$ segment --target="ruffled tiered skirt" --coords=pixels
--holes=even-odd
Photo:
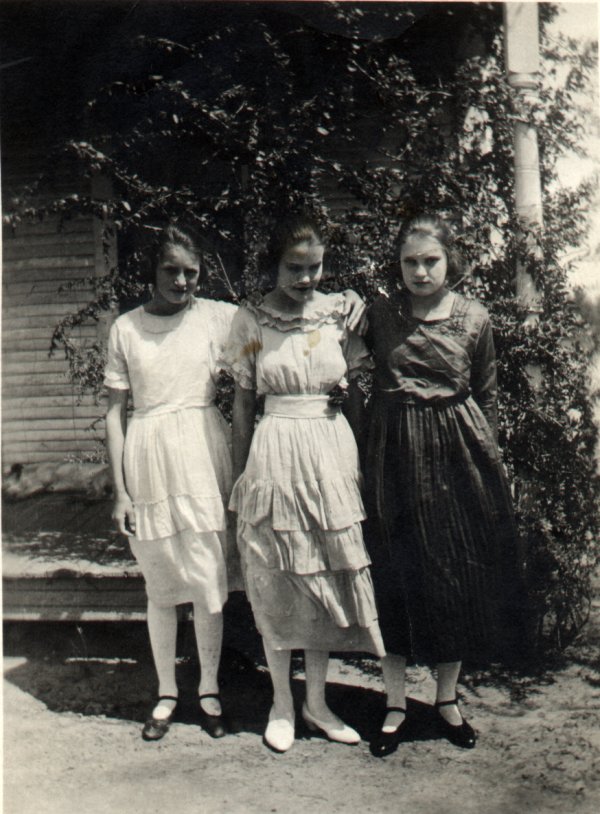
[[[259,631],[274,649],[306,649],[367,652],[382,656],[384,652],[378,624],[368,557],[364,545],[361,526],[364,511],[361,497],[357,447],[351,430],[344,416],[338,413],[328,416],[305,418],[265,414],[256,430],[245,471],[234,486],[229,507],[238,513],[238,540],[247,592]]]
[[[242,586],[233,529],[228,529],[226,506],[231,484],[231,459],[227,425],[215,405],[204,407],[189,408],[132,417],[127,430],[124,454],[124,467],[127,487],[134,504],[136,520],[136,535],[130,539],[132,551],[144,576],[149,599],[162,607],[188,602],[200,603],[210,613],[220,612],[229,592]]]

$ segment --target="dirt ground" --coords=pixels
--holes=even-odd
[[[161,743],[146,743],[140,739],[140,725],[152,703],[155,687],[144,625],[11,624],[5,627],[4,738],[4,814],[115,814],[189,814],[295,814],[380,813],[406,811],[416,814],[510,814],[522,812],[573,814],[600,811],[600,608],[583,641],[569,651],[566,661],[534,676],[471,675],[462,684],[463,710],[481,736],[475,751],[462,751],[437,736],[431,723],[434,682],[429,669],[411,669],[409,711],[414,721],[414,739],[383,761],[372,758],[367,743],[383,709],[381,676],[375,661],[331,659],[329,704],[361,732],[365,740],[353,747],[330,743],[299,728],[297,741],[288,753],[276,756],[263,745],[261,738],[270,704],[269,680],[252,636],[225,650],[222,669],[222,690],[225,706],[236,721],[237,733],[214,742],[195,720],[194,691],[198,676],[191,623],[181,624],[179,646],[180,705],[175,724]],[[304,692],[300,660],[294,666],[294,689],[298,709]]]

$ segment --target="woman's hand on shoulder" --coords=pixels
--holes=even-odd
[[[119,531],[126,536],[134,536],[136,531],[135,514],[133,504],[128,494],[125,492],[116,496],[113,508],[112,517],[117,526]]]
[[[344,314],[347,318],[347,325],[349,330],[354,331],[362,336],[366,333],[368,327],[367,310],[366,304],[357,292],[351,289],[346,289],[343,293],[345,299],[344,308]]]

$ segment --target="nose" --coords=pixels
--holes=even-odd
[[[419,263],[416,268],[415,271],[415,277],[418,279],[423,279],[427,277],[427,270],[423,263]]]
[[[306,270],[300,273],[297,278],[297,285],[304,286],[309,286],[311,282],[311,276],[310,272]]]
[[[176,276],[174,282],[175,287],[181,289],[185,289],[187,284],[184,272],[180,271]]]

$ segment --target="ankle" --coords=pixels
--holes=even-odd
[[[271,717],[276,718],[284,718],[290,720],[294,719],[294,706],[292,696],[288,698],[278,698],[273,700],[271,711]]]
[[[398,709],[396,710],[388,711],[385,717],[381,728],[383,732],[387,733],[396,731],[398,728],[404,721],[406,717],[406,713]]]
[[[209,681],[208,680],[204,681],[201,681],[198,688],[198,695],[219,695],[219,686],[217,680],[213,680]]]
[[[403,691],[402,693],[392,694],[386,694],[386,708],[397,708],[406,709],[406,695]]]
[[[199,706],[207,715],[221,715],[222,711],[220,700],[218,696],[218,691],[213,693],[203,692],[199,692]]]
[[[448,704],[445,704],[441,706],[437,705],[436,708],[439,715],[450,724],[456,726],[460,726],[463,720],[461,713],[456,703],[452,703]]]
[[[176,703],[178,696],[178,689],[176,685],[159,685],[158,692],[158,699],[160,703]]]
[[[327,702],[323,699],[310,701],[306,698],[304,706],[306,711],[313,717],[324,721],[327,720],[337,720],[337,717],[333,711],[328,707]]]

